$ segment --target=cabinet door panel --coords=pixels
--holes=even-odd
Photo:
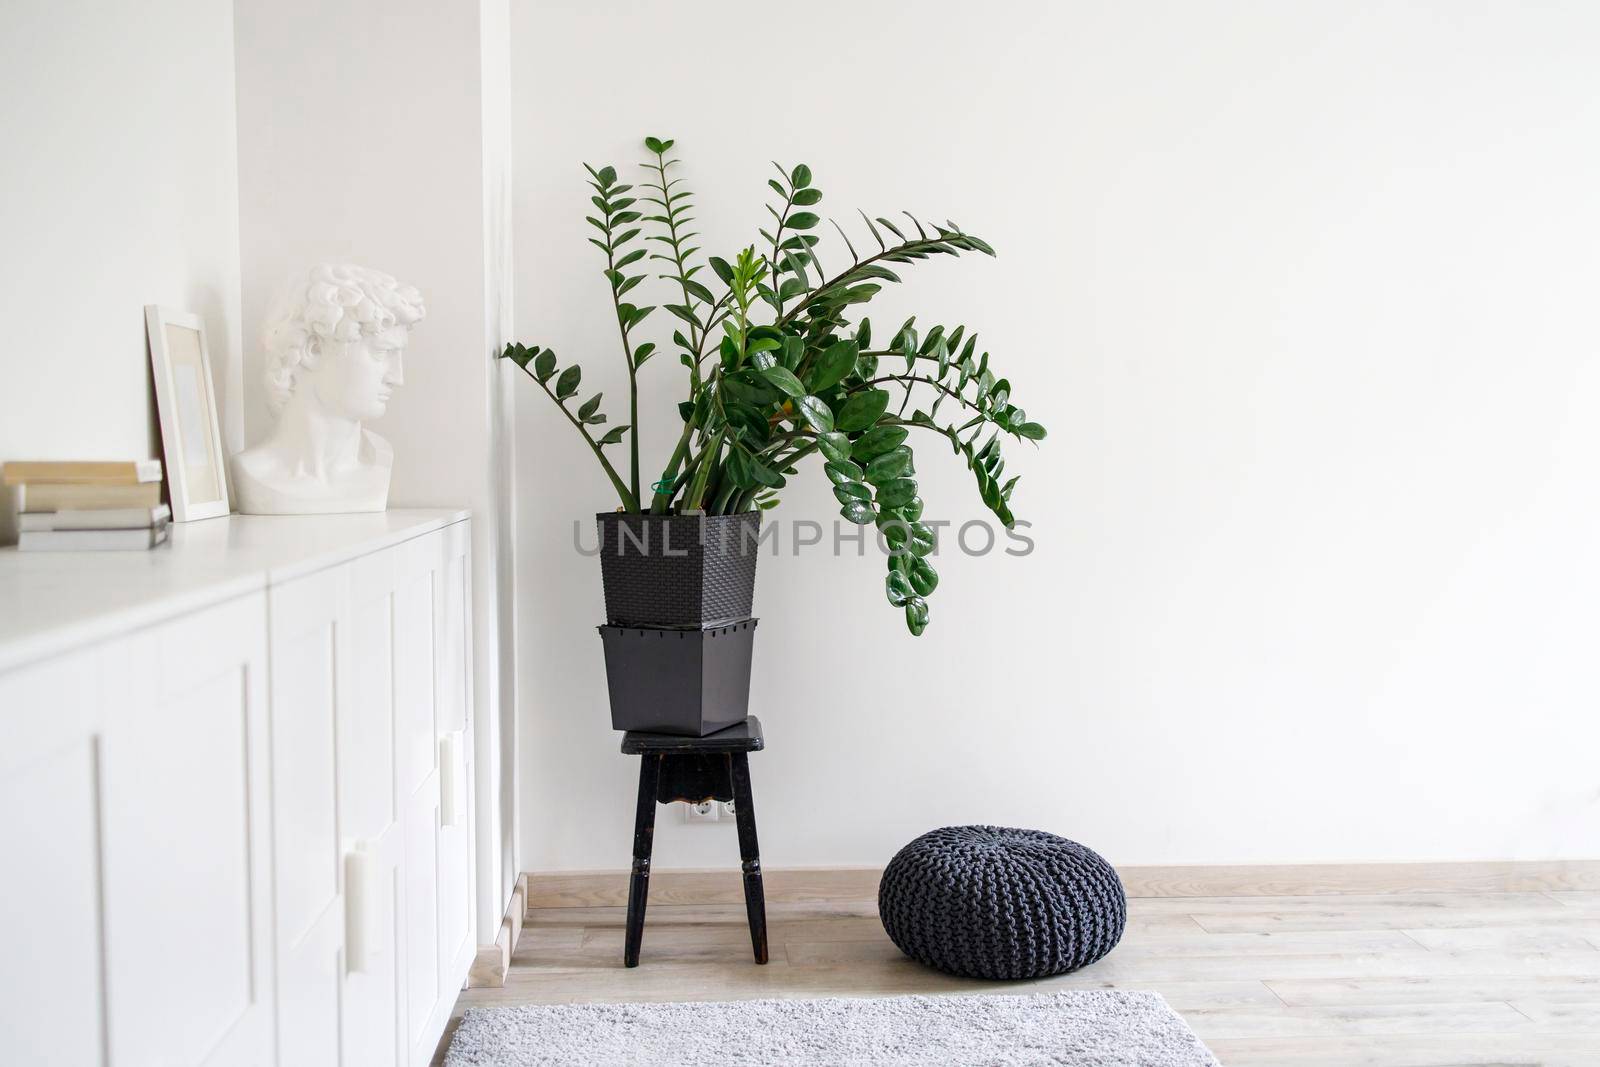
[[[348,704],[342,723],[340,762],[343,803],[341,818],[345,855],[361,852],[370,866],[371,884],[364,895],[349,893],[346,922],[360,925],[346,937],[359,939],[360,951],[347,955],[343,989],[342,1037],[344,1064],[383,1067],[404,1062],[404,983],[401,874],[404,851],[403,829],[399,811],[401,750],[397,728],[395,629],[396,553],[387,550],[351,563]]]
[[[0,924],[0,989],[7,991],[0,1008],[0,1057],[9,1062],[92,1065],[104,1063],[102,1012],[101,829],[97,802],[100,742],[92,656],[79,654],[0,678],[0,808],[11,815],[0,822],[0,856],[9,872],[4,895],[9,919]]]
[[[267,801],[265,604],[256,594],[117,641],[103,651],[100,678],[106,710],[101,775],[105,862],[104,884],[109,1043],[115,1063],[246,1064],[271,1062],[273,1051]]]
[[[347,569],[338,567],[280,585],[270,590],[274,844],[277,899],[278,1030],[281,1062],[308,1065],[337,1062],[339,1054],[339,1002],[343,937],[342,854],[339,831],[339,719],[345,706]]]

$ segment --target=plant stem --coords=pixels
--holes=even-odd
[[[622,481],[619,475],[581,421],[576,418],[545,384],[525,366],[521,368],[556,405],[579,432],[594,454],[619,496],[621,502],[626,510],[636,513],[639,509],[637,498]]]
[[[700,457],[700,464],[685,496],[685,510],[701,509],[710,472],[717,459],[723,440],[723,431],[719,430],[715,433]]]
[[[655,489],[651,509],[652,514],[663,514],[668,510],[675,491],[678,478],[678,469],[688,451],[694,428],[693,422],[686,422],[683,432],[657,485],[665,484],[666,489]]]

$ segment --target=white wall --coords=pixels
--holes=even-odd
[[[954,218],[998,247],[1001,257],[922,266],[872,317],[889,328],[908,313],[977,327],[1022,404],[1053,431],[1040,450],[1013,446],[1017,514],[1035,523],[1033,556],[969,559],[945,549],[929,632],[914,641],[880,596],[881,561],[810,556],[762,560],[753,698],[772,747],[752,760],[764,856],[769,865],[879,864],[921,830],[969,820],[1041,827],[1083,839],[1121,864],[1600,857],[1600,673],[1595,670],[1600,594],[1600,362],[1593,307],[1600,284],[1600,10],[1590,4],[904,3],[629,5],[547,0],[514,8],[514,83],[518,337],[579,358],[616,410],[624,384],[595,249],[587,244],[582,159],[634,171],[643,134],[677,137],[710,249],[727,255],[760,224],[769,159],[811,164],[828,210],[850,229],[856,207]],[[620,757],[606,714],[598,564],[571,551],[572,519],[615,506],[584,448],[533,388],[519,389],[525,865],[532,869],[625,867],[637,761]],[[680,825],[662,815],[658,867],[734,864],[732,827]],[[920,460],[929,516],[959,521],[983,515],[966,475],[934,441]],[[650,455],[665,456],[681,371],[668,355],[645,368]],[[806,471],[778,516],[830,519],[835,510],[820,471]]]
[[[508,534],[508,438],[497,358],[509,321],[506,184],[510,158],[504,110],[507,47],[504,0],[467,4],[382,0],[237,0],[241,260],[243,281],[247,425],[252,443],[267,431],[258,331],[272,295],[294,274],[324,260],[345,259],[386,271],[423,292],[428,316],[414,329],[405,355],[404,382],[375,429],[395,447],[391,507],[466,504],[474,510],[475,681],[478,804],[489,816],[479,823],[480,941],[494,940],[516,872],[510,837],[511,812],[501,809],[500,707],[515,698],[500,592],[510,581],[499,547]]]
[[[0,7],[0,137],[5,163],[0,168],[0,304],[8,332],[0,350],[0,459],[136,459],[159,454],[142,307],[157,303],[198,312],[206,325],[226,442],[237,447],[240,432],[238,375],[240,319],[232,9],[228,3],[182,0],[158,4],[80,0],[9,0]]]

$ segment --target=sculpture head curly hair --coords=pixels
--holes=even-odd
[[[352,342],[364,336],[382,338],[394,346],[404,346],[410,328],[423,319],[426,312],[417,288],[401,285],[389,274],[351,264],[331,263],[316,266],[280,300],[261,331],[266,357],[267,404],[276,415],[296,389],[298,374],[315,368],[328,342]]]

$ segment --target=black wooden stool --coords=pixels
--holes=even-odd
[[[740,723],[705,737],[695,738],[636,731],[625,732],[620,749],[624,754],[641,756],[640,777],[627,917],[624,961],[626,968],[638,966],[646,908],[656,805],[677,802],[733,801],[735,808],[747,914],[756,963],[765,964],[768,960],[764,897],[747,754],[765,747],[759,720],[753,716]]]

